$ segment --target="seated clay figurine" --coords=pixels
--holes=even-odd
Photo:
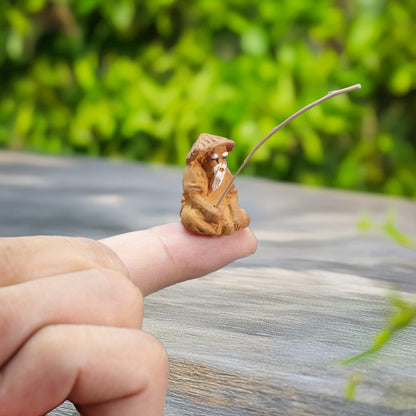
[[[248,226],[250,221],[248,214],[239,206],[237,192],[233,183],[218,208],[216,205],[233,177],[227,167],[226,156],[234,149],[235,143],[230,139],[204,133],[199,136],[186,157],[186,166],[183,177],[183,188],[182,205],[180,213],[182,222],[187,229],[198,234],[212,235],[231,234],[235,231]]]
[[[186,228],[196,233],[210,235],[230,234],[239,229],[247,227],[250,221],[248,214],[239,207],[237,193],[233,181],[238,174],[258,149],[272,136],[291,121],[306,111],[335,96],[361,88],[361,84],[357,84],[338,90],[331,91],[324,96],[299,110],[270,131],[253,149],[233,177],[227,167],[226,156],[234,149],[235,143],[231,140],[225,138],[204,133],[200,135],[192,147],[186,158],[187,165],[184,172],[182,206],[180,214],[182,221]]]

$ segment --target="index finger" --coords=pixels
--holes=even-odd
[[[123,264],[113,251],[106,246],[94,240],[86,238],[57,236],[45,236],[8,237],[0,238],[0,286],[6,286],[53,275],[66,274],[91,269],[106,269],[116,271],[127,276],[127,271]]]
[[[114,251],[127,268],[131,279],[139,288],[144,296],[168,286],[189,279],[199,277],[219,269],[236,260],[254,253],[256,249],[257,243],[253,233],[247,228],[238,231],[228,236],[213,237],[196,235],[190,232],[180,223],[171,223],[146,230],[127,233],[101,240],[101,242]]]

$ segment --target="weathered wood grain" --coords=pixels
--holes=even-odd
[[[369,212],[375,222],[383,223],[388,209],[396,209],[398,228],[416,239],[416,208],[414,202],[402,199],[281,184],[264,180],[239,177],[236,184],[240,198],[240,205],[251,214],[253,229],[259,240],[257,253],[207,277],[175,286],[146,298],[144,329],[158,338],[170,355],[171,371],[165,415],[297,415],[355,415],[416,415],[416,327],[408,328],[374,357],[347,367],[340,365],[340,361],[366,349],[385,322],[389,312],[386,296],[392,287],[413,299],[416,291],[416,251],[401,246],[377,232],[362,236],[356,226],[362,212]],[[96,238],[177,220],[180,203],[182,173],[180,169],[89,159],[68,159],[2,152],[0,156],[0,235],[58,234],[79,235]],[[359,370],[364,374],[354,402],[345,401],[343,392],[348,376]],[[66,403],[50,415],[77,415],[71,404]]]

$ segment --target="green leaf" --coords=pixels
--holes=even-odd
[[[362,232],[365,232],[369,230],[374,228],[374,224],[373,223],[371,217],[368,213],[363,213],[360,218],[357,224],[358,229]]]
[[[355,399],[355,394],[357,386],[362,382],[363,378],[363,374],[360,372],[355,372],[349,376],[347,383],[344,389],[344,395],[347,400],[352,401]]]
[[[411,248],[416,248],[416,241],[415,241],[397,229],[396,224],[396,215],[394,211],[389,211],[385,224],[380,227],[382,231],[383,231],[401,245]]]
[[[95,84],[96,78],[95,74],[96,60],[93,56],[85,56],[75,61],[74,66],[74,71],[78,81],[81,86],[85,89],[91,89]]]
[[[323,158],[323,150],[321,140],[318,134],[310,128],[305,126],[300,136],[303,149],[305,153],[306,159],[312,162],[317,163],[322,162]]]
[[[6,15],[7,19],[16,32],[21,36],[24,37],[30,28],[30,20],[17,8],[8,8],[10,9],[6,10]]]
[[[342,362],[345,365],[355,362],[376,352],[389,341],[396,332],[409,326],[416,318],[416,304],[405,300],[401,298],[396,294],[391,296],[390,297],[390,303],[395,309],[390,316],[386,325],[375,338],[370,348],[363,352],[353,357]]]
[[[397,68],[392,75],[389,83],[391,89],[394,93],[402,95],[408,93],[416,84],[416,65],[413,63],[409,64],[405,64],[397,67]]]
[[[122,31],[126,31],[132,22],[134,15],[135,10],[135,6],[134,1],[122,0],[116,2],[114,7],[111,8],[111,18],[113,23],[116,28]]]
[[[9,56],[13,59],[19,59],[23,56],[24,44],[24,38],[17,31],[13,30],[12,30],[7,37],[6,45],[6,49]]]
[[[266,35],[261,27],[254,27],[254,28],[244,31],[241,36],[241,47],[244,52],[250,55],[259,56],[263,56],[266,52],[268,47],[268,43]]]
[[[21,105],[18,109],[15,122],[15,127],[18,134],[23,136],[27,135],[32,126],[34,113],[33,109],[33,105],[31,103],[27,103]]]

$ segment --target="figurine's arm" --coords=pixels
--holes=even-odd
[[[216,222],[221,220],[224,216],[223,211],[220,209],[215,207],[206,197],[208,189],[208,181],[205,172],[197,166],[188,165],[185,169],[183,179],[183,196],[185,203],[191,205],[193,209],[199,211],[208,222]]]
[[[192,204],[193,208],[198,210],[203,215],[204,219],[208,222],[216,222],[220,221],[224,218],[224,214],[221,208],[215,207],[212,203],[208,201],[202,193],[198,192],[191,192],[189,195],[189,200]]]

